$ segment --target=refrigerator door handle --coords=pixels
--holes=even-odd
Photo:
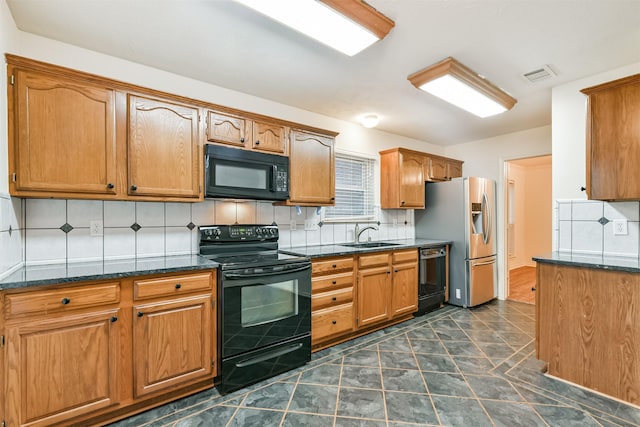
[[[471,264],[475,267],[476,266],[480,266],[493,264],[497,263],[496,262],[495,258],[494,260],[485,262],[477,263],[475,263]]]

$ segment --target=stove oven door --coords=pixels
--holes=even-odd
[[[222,295],[221,303],[222,307],[222,359],[248,352],[309,334],[311,329],[311,262],[302,262],[255,268],[226,270],[221,271]]]

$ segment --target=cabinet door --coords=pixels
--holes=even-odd
[[[134,306],[134,363],[135,367],[134,388],[135,397],[140,397],[158,391],[163,390],[211,375],[212,371],[212,304],[212,295],[208,294],[194,297]]]
[[[284,127],[276,124],[258,121],[253,121],[253,135],[251,148],[255,150],[284,154],[286,145],[286,133]]]
[[[429,161],[429,174],[428,178],[432,181],[443,181],[448,179],[447,170],[447,161],[443,159],[435,158],[431,157]]]
[[[424,208],[424,201],[425,193],[424,189],[425,181],[423,173],[422,156],[418,156],[413,154],[400,152],[400,176],[399,207],[404,208]]]
[[[358,304],[358,310],[357,315],[359,328],[384,321],[390,318],[391,284],[391,274],[389,266],[358,270],[358,292],[357,296]]]
[[[56,192],[95,194],[116,194],[116,164],[115,95],[113,90],[28,71],[17,70],[15,74],[15,140],[12,171],[16,173],[15,188],[17,192],[34,191],[50,193],[53,198]]]
[[[418,309],[418,267],[417,263],[407,263],[393,266],[392,303],[392,317],[413,313]]]
[[[223,143],[229,145],[240,147],[244,147],[246,142],[246,138],[251,135],[251,121],[245,118],[233,114],[214,111],[207,111],[207,140],[210,141]]]
[[[199,198],[200,194],[201,179],[200,166],[202,162],[200,158],[199,125],[199,108],[144,97],[129,95],[128,163],[129,169],[129,195],[168,197]]]
[[[638,165],[640,161],[640,126],[638,117],[640,117],[640,78],[633,84],[627,84],[616,86],[597,92],[589,96],[589,111],[590,117],[588,131],[589,137],[587,147],[587,176],[590,181],[589,199],[608,200],[640,199],[640,176],[638,172]]]
[[[453,178],[462,177],[462,165],[461,163],[449,161],[447,164],[447,179],[450,179],[449,180]]]
[[[334,138],[301,131],[291,131],[290,156],[290,204],[304,204],[316,206],[335,204],[335,169]]]
[[[120,326],[118,309],[60,317],[36,321],[28,321],[7,327],[6,372],[6,420],[8,426],[28,425],[33,426],[49,426],[117,403],[120,349],[119,336]]]

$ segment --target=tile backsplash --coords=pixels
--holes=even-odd
[[[241,202],[210,200],[198,203],[175,203],[42,199],[20,199],[0,195],[0,251],[0,275],[23,263],[30,265],[64,262],[99,261],[106,259],[124,259],[142,257],[198,253],[198,226],[212,224],[252,223],[265,224],[277,223],[280,228],[280,247],[284,247],[337,243],[352,241],[355,224],[323,222],[316,208],[275,206],[268,202],[253,201]],[[377,230],[366,230],[360,239],[383,240],[415,237],[413,210],[376,210]],[[90,230],[92,222],[102,223],[102,235],[92,236]]]
[[[578,200],[557,200],[554,209],[553,247],[560,252],[570,252],[584,254],[638,257],[640,252],[640,202],[609,202]],[[614,234],[614,226],[617,220],[625,221],[627,226],[627,234]]]

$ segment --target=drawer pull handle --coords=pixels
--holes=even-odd
[[[337,324],[337,321],[336,320],[332,320],[332,324],[335,324],[333,325]]]
[[[71,301],[70,299],[65,297],[65,299],[64,297],[61,301],[61,303],[64,305],[68,305]]]
[[[112,323],[117,321],[118,319],[118,317],[116,316],[112,316],[110,320]]]
[[[179,289],[181,288],[181,284],[179,283],[178,282],[175,286],[175,289]]]
[[[142,312],[137,312],[137,317],[143,317],[144,315],[144,313]]]
[[[337,297],[332,297],[332,301],[337,301]]]
[[[333,286],[334,285],[337,284],[337,281],[333,280],[335,281],[332,281]]]

